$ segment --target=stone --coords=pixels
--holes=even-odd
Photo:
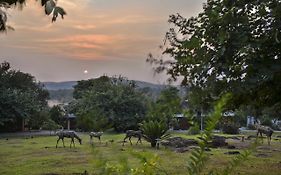
[[[161,145],[166,146],[164,147],[169,147],[178,148],[191,146],[198,145],[198,141],[197,141],[193,139],[185,139],[181,137],[171,137],[173,138],[169,138],[164,141],[161,141]]]
[[[227,154],[232,155],[239,154],[241,153],[239,151],[230,151],[223,154]]]
[[[187,147],[180,147],[182,148],[177,148],[176,147],[175,152],[179,153],[183,153],[189,151],[189,148]]]
[[[251,140],[252,138],[256,138],[258,136],[250,135],[247,137],[247,140]]]
[[[234,149],[237,148],[233,145],[228,145],[227,148],[230,149]]]
[[[219,147],[227,146],[229,144],[226,142],[226,138],[222,136],[220,136],[214,135],[212,138],[212,140],[210,144],[210,147],[216,148]]]
[[[231,136],[227,137],[227,139],[240,140],[240,138],[236,136]]]
[[[211,151],[211,149],[207,147],[206,146],[205,151]]]

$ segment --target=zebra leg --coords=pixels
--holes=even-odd
[[[98,138],[100,143],[101,143],[100,135]]]
[[[74,142],[74,138],[71,138],[71,142],[70,149],[72,144],[72,142],[75,147]]]
[[[93,138],[94,137],[90,136],[90,144],[93,145]]]
[[[73,137],[73,143],[75,149],[75,142]]]
[[[268,145],[270,145],[270,138],[271,137],[267,136]]]
[[[56,148],[57,148],[58,143],[60,139],[59,137],[57,141]]]
[[[138,141],[141,145],[142,143],[141,137],[139,137]]]
[[[141,140],[139,136],[136,144],[138,144],[139,141],[141,144]]]
[[[123,147],[126,140],[128,137],[126,135],[123,141]]]
[[[271,139],[271,135],[268,135],[267,137],[268,141],[268,145],[270,145]]]
[[[133,145],[131,141],[131,137],[129,137],[130,144]]]
[[[63,139],[62,137],[63,147],[65,147],[64,141],[64,137]]]

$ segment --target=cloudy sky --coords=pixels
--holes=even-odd
[[[56,23],[51,23],[51,16],[45,16],[42,8],[39,3],[34,0],[29,0],[23,10],[9,10],[9,24],[13,26],[16,30],[4,34],[0,34],[0,62],[7,61],[11,63],[13,67],[32,74],[40,81],[62,81],[86,79],[99,76],[104,74],[109,75],[122,75],[130,79],[146,81],[156,83],[163,83],[167,77],[164,75],[153,76],[152,67],[145,60],[148,53],[159,54],[158,46],[162,44],[165,33],[170,27],[167,21],[170,14],[180,13],[182,15],[188,17],[194,16],[202,10],[202,4],[206,0],[59,0],[58,5],[63,7],[67,11],[67,15],[64,20],[59,19]],[[84,73],[86,69],[88,73]]]

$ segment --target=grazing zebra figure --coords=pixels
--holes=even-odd
[[[136,144],[138,144],[138,142],[142,143],[141,140],[142,135],[142,131],[138,130],[138,131],[131,130],[127,130],[126,133],[126,135],[123,141],[123,147],[124,145],[124,144],[127,138],[129,138],[129,140],[132,146],[131,138],[134,137],[138,138],[138,140]]]
[[[257,124],[255,124],[255,126],[257,130],[257,138],[260,133],[260,135],[262,139],[262,134],[265,134],[267,136],[268,144],[269,145],[270,145],[271,137],[274,131],[270,127]]]
[[[62,140],[63,144],[64,148],[65,147],[64,143],[64,139],[65,137],[67,138],[71,138],[70,149],[73,142],[73,144],[75,148],[74,138],[78,140],[81,146],[82,142],[82,139],[78,136],[76,132],[72,131],[66,131],[62,130],[57,132],[56,133],[57,137],[58,136],[57,144],[56,145],[56,149],[58,144],[58,143],[60,139]]]
[[[100,138],[103,134],[103,132],[90,132],[89,136],[90,135],[91,144],[92,143],[93,143],[92,139],[93,141],[93,137],[94,137],[98,138],[101,143],[101,139]]]

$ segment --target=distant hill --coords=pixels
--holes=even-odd
[[[69,89],[73,89],[73,85],[74,87],[77,83],[77,81],[64,81],[62,82],[43,82],[44,86],[47,90],[54,90]]]
[[[74,88],[74,87],[77,83],[77,81],[66,81],[62,82],[43,82],[44,86],[44,88],[48,90],[50,94],[50,104],[64,103],[68,103],[73,100],[73,96],[72,96]],[[155,84],[151,83],[142,81],[135,81],[138,90],[139,90],[145,93],[154,99],[155,99],[160,95],[161,91],[167,87],[169,86],[165,85]],[[179,86],[177,86],[180,92],[179,93],[182,98],[184,98],[186,93],[185,89]]]
[[[61,82],[43,82],[44,86],[47,90],[56,90],[69,89],[73,89],[73,88],[77,83],[77,81],[65,81]],[[145,88],[158,89],[162,89],[166,87],[166,85],[155,84],[142,81],[135,81],[138,88]]]

